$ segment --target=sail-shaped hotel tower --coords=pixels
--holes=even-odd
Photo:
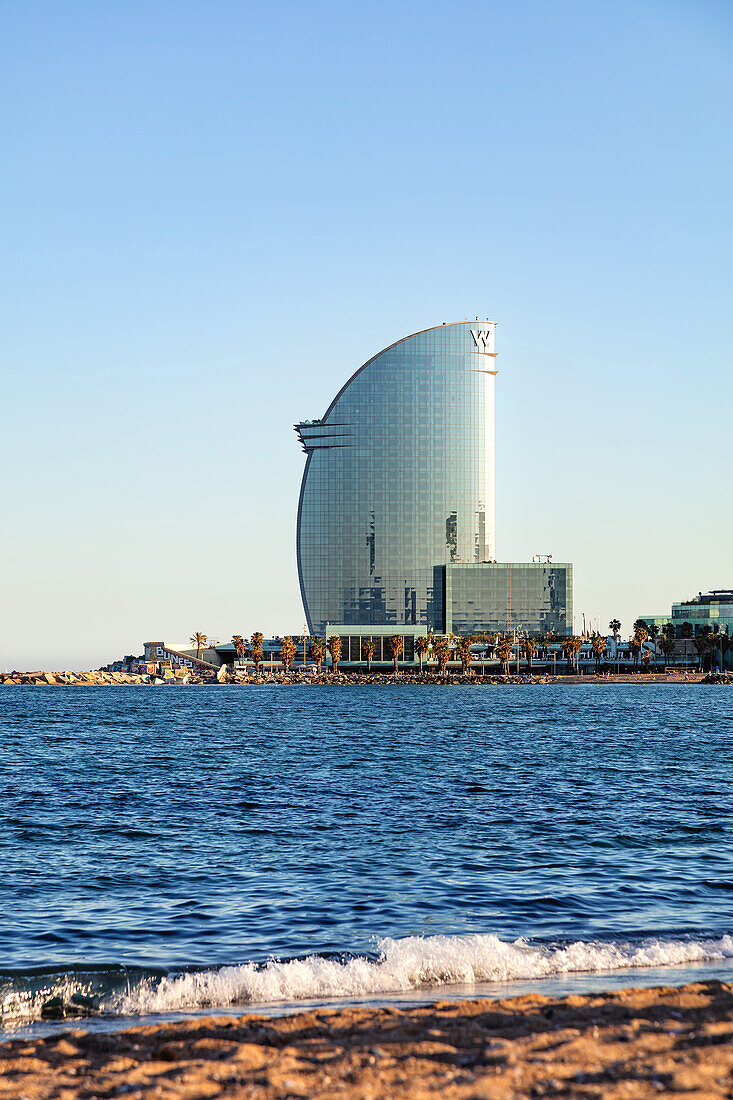
[[[327,623],[420,626],[440,632],[445,621],[445,566],[454,563],[481,563],[495,560],[495,451],[494,440],[495,322],[466,321],[432,328],[408,336],[375,355],[350,377],[321,419],[295,425],[307,457],[298,508],[297,547],[300,586],[310,632],[324,634]]]

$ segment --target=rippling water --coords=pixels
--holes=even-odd
[[[556,974],[733,960],[733,691],[725,687],[626,685],[473,687],[335,687],[3,688],[0,693],[0,1004],[6,1025],[72,1012],[132,1015],[193,1007],[402,992],[450,983],[545,979]]]

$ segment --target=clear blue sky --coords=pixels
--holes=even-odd
[[[414,330],[480,313],[497,321],[498,556],[523,561],[537,551],[575,562],[576,611],[630,621],[710,586],[733,586],[731,313],[733,9],[727,0],[570,2],[220,2],[22,2],[0,7],[3,163],[0,179],[0,426],[3,462],[0,555],[0,667],[88,667],[140,649],[145,638],[177,640],[198,629],[217,635],[298,631],[302,626],[294,550],[295,511],[303,459],[291,427],[296,419],[320,415],[346,377],[376,351]]]

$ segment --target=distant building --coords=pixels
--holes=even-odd
[[[192,670],[205,670],[218,667],[219,662],[215,659],[215,650],[202,649],[197,653],[196,649],[190,649],[186,643],[179,644],[168,644],[163,641],[146,641],[144,645],[145,664],[161,665],[172,668],[184,668]],[[210,658],[214,653],[214,660]]]
[[[675,651],[670,663],[677,665],[684,664],[692,667],[700,661],[700,655],[693,641],[697,635],[710,633],[720,636],[720,642],[708,656],[712,667],[733,668],[733,648],[729,648],[730,642],[726,639],[733,639],[733,589],[722,589],[700,594],[691,600],[672,603],[670,616],[644,615],[638,617],[650,626],[656,626],[659,634],[663,633],[665,626],[672,625],[674,629]]]
[[[414,647],[415,638],[428,635],[424,626],[401,626],[397,628],[392,625],[360,626],[358,625],[336,625],[326,627],[326,641],[335,636],[340,637],[342,645],[340,660],[345,663],[359,663],[366,664],[363,647],[364,643],[369,641],[375,646],[371,664],[377,665],[387,662],[392,665],[393,659],[389,654],[387,640],[396,635],[403,637],[403,653],[399,660],[401,665],[419,662]],[[331,662],[328,656],[327,663]]]
[[[414,633],[489,630],[572,633],[572,570],[570,566],[496,565],[494,408],[495,366],[495,323],[476,319],[429,328],[398,341],[368,360],[345,383],[321,419],[300,422],[295,427],[306,457],[297,518],[297,552],[300,587],[310,633],[323,635],[331,623],[354,638],[378,626],[411,638]]]
[[[672,604],[672,623],[680,630],[683,622],[690,622],[695,633],[709,629],[714,633],[724,632],[733,637],[733,590],[714,590],[708,593],[699,593],[695,599]]]
[[[451,562],[487,562],[495,557],[494,490],[494,383],[495,379],[494,322],[476,320],[442,325],[407,336],[373,357],[350,377],[320,420],[300,422],[295,428],[307,457],[298,510],[298,567],[302,596],[310,632],[323,634],[327,623],[408,626],[437,629],[433,567]]]
[[[340,665],[365,667],[364,643],[370,641],[374,647],[371,663],[374,670],[383,671],[394,664],[389,652],[388,639],[396,634],[403,638],[403,652],[399,659],[400,667],[416,667],[420,661],[415,648],[416,637],[425,636],[431,648],[435,635],[426,633],[422,627],[358,626],[340,624],[326,626],[326,638],[339,637],[341,641]],[[627,672],[641,667],[639,656],[634,656],[627,642],[620,642],[609,634],[604,655],[598,661],[592,650],[590,639],[585,639],[578,655],[578,671],[590,673],[598,670]],[[532,663],[533,671],[539,673],[563,674],[571,671],[568,659],[563,651],[562,641],[546,642],[538,644]],[[475,669],[482,667],[489,672],[499,672],[500,663],[491,644],[476,642],[472,648],[472,664]],[[528,671],[528,659],[522,649],[521,636],[517,637],[510,662],[511,671]],[[665,663],[650,641],[642,648],[650,654],[649,670],[659,669]],[[423,662],[434,673],[436,665],[430,647]],[[454,669],[460,665],[458,655],[454,653],[450,663]],[[332,661],[327,656],[326,665]]]
[[[722,589],[700,594],[691,600],[673,603],[669,615],[642,615],[638,617],[648,624],[657,626],[661,634],[664,626],[671,623],[675,628],[675,636],[679,639],[682,635],[683,624],[690,623],[693,635],[710,631],[714,633],[726,633],[733,638],[733,589]]]
[[[435,567],[433,580],[434,606],[432,631],[436,634],[514,634],[518,637],[565,637],[572,634],[572,565],[565,563],[458,563]],[[374,663],[391,659],[386,656],[385,639],[397,634],[404,638],[404,662],[412,662],[415,638],[429,633],[425,626],[380,624],[327,624],[326,637],[339,636],[342,640],[342,661],[361,661],[362,643],[368,639],[375,644]]]
[[[238,659],[235,647],[232,642],[215,644],[198,649],[190,646],[190,642],[173,643],[159,642],[145,642],[145,659],[147,663],[169,664],[170,667],[206,670],[217,669],[224,665],[235,665],[244,666],[252,664],[251,659]],[[273,638],[263,639],[263,661],[269,665],[278,665],[282,641],[280,635]],[[303,663],[303,643],[296,636],[295,640],[297,654],[294,664]]]
[[[565,563],[488,563],[474,564],[456,563],[437,568],[435,574],[442,573],[444,618],[442,632],[460,635],[483,633],[515,633],[534,637],[551,635],[564,637],[573,633],[572,565]]]

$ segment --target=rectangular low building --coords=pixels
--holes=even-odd
[[[519,633],[531,636],[556,635],[562,637],[573,634],[573,599],[572,564],[553,562],[526,563],[453,563],[437,568],[442,574],[444,619],[444,632],[465,635],[484,633]]]
[[[393,664],[393,659],[389,654],[387,639],[397,635],[403,638],[403,653],[400,659],[400,664],[416,663],[417,659],[414,646],[415,638],[428,635],[428,627],[401,624],[371,625],[361,625],[329,624],[326,628],[326,641],[335,636],[340,637],[342,645],[341,663],[364,663],[363,644],[368,641],[374,644],[373,666],[385,663]]]
[[[639,619],[647,624],[656,626],[661,633],[664,627],[671,623],[675,629],[675,636],[679,639],[685,635],[694,636],[709,631],[715,634],[726,633],[733,638],[733,590],[716,590],[706,593],[701,592],[691,600],[672,603],[671,614],[663,615],[640,615]],[[684,624],[689,624],[688,629],[683,629]]]
[[[363,643],[368,640],[374,644],[373,665],[390,662],[387,639],[394,635],[402,635],[404,647],[402,662],[415,662],[415,638],[431,634],[460,635],[498,634],[540,637],[565,637],[573,633],[572,564],[547,562],[525,563],[454,563],[435,567],[433,582],[435,615],[430,625],[382,624],[328,624],[325,638],[340,636],[342,643],[342,663],[363,663]]]
[[[733,590],[716,590],[706,593],[699,593],[697,597],[691,600],[672,604],[672,621],[679,635],[683,622],[688,622],[692,625],[694,634],[709,630],[715,633],[723,632],[733,636]]]

